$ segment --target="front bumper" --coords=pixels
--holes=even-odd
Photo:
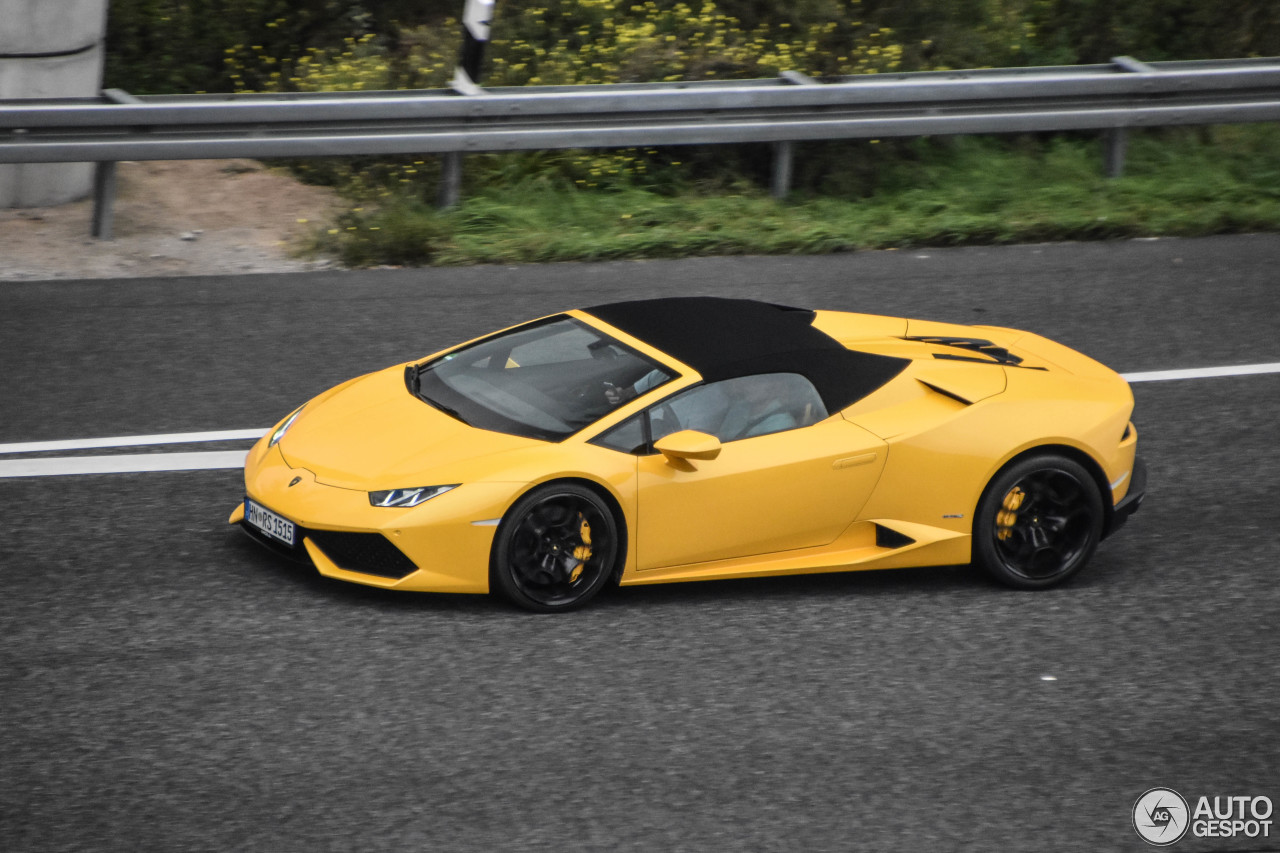
[[[1132,514],[1138,511],[1145,497],[1147,481],[1147,467],[1144,460],[1140,457],[1135,456],[1131,483],[1126,495],[1114,508],[1110,525],[1107,532],[1107,536],[1113,533],[1124,525]]]
[[[290,559],[320,567],[325,561],[340,570],[395,581],[399,581],[419,569],[414,563],[382,533],[315,529],[296,525],[295,545],[291,546],[267,535],[244,519],[242,511],[239,526],[253,540]]]
[[[501,518],[517,489],[509,483],[476,483],[452,490],[413,508],[384,508],[371,506],[366,492],[320,483],[309,469],[290,466],[278,448],[255,447],[246,463],[245,496],[297,526],[293,548],[264,536],[244,520],[245,502],[238,504],[228,520],[242,528],[253,539],[286,557],[314,565],[323,576],[367,585],[413,591],[487,593],[489,556],[496,527],[487,520]]]

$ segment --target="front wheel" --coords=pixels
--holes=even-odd
[[[1059,584],[1078,572],[1089,560],[1100,541],[1105,513],[1098,485],[1083,466],[1068,457],[1046,454],[1023,459],[996,474],[980,501],[974,523],[974,560],[997,580],[1019,589],[1043,589]]]
[[[618,526],[611,511],[602,498],[588,488],[569,483],[547,485],[533,490],[516,502],[500,522],[491,556],[490,576],[492,589],[520,607],[537,612],[559,612],[579,607],[594,597],[613,575],[620,554]]]

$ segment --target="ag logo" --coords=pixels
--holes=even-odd
[[[1166,788],[1154,788],[1145,792],[1134,804],[1132,818],[1134,828],[1143,840],[1155,846],[1166,846],[1174,844],[1185,835],[1189,826],[1189,812],[1186,800],[1174,790]]]

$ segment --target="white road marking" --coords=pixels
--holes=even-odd
[[[246,451],[218,451],[152,454],[126,454],[107,456],[59,457],[0,461],[0,478],[91,474],[227,469],[243,467]],[[268,429],[249,429],[29,442],[0,444],[0,454],[15,454],[67,450],[244,440],[256,440],[266,433]],[[1129,382],[1167,381],[1280,373],[1280,362],[1143,372],[1120,374]]]
[[[222,469],[236,469],[244,467],[247,450],[151,454],[126,454],[103,456],[28,458],[0,461],[0,478],[52,476]]]
[[[1270,363],[1157,371],[1122,374],[1123,379],[1131,383],[1137,382],[1160,381],[1238,376],[1263,374],[1280,373],[1280,362]]]
[[[258,439],[265,433],[267,429],[249,429],[170,434],[142,435],[102,438],[61,440],[0,444],[0,454],[138,446]]]

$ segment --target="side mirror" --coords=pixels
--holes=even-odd
[[[671,434],[655,442],[654,447],[664,455],[669,461],[694,459],[699,460],[710,460],[715,458],[721,453],[721,442],[714,435],[694,430],[683,430]]]

